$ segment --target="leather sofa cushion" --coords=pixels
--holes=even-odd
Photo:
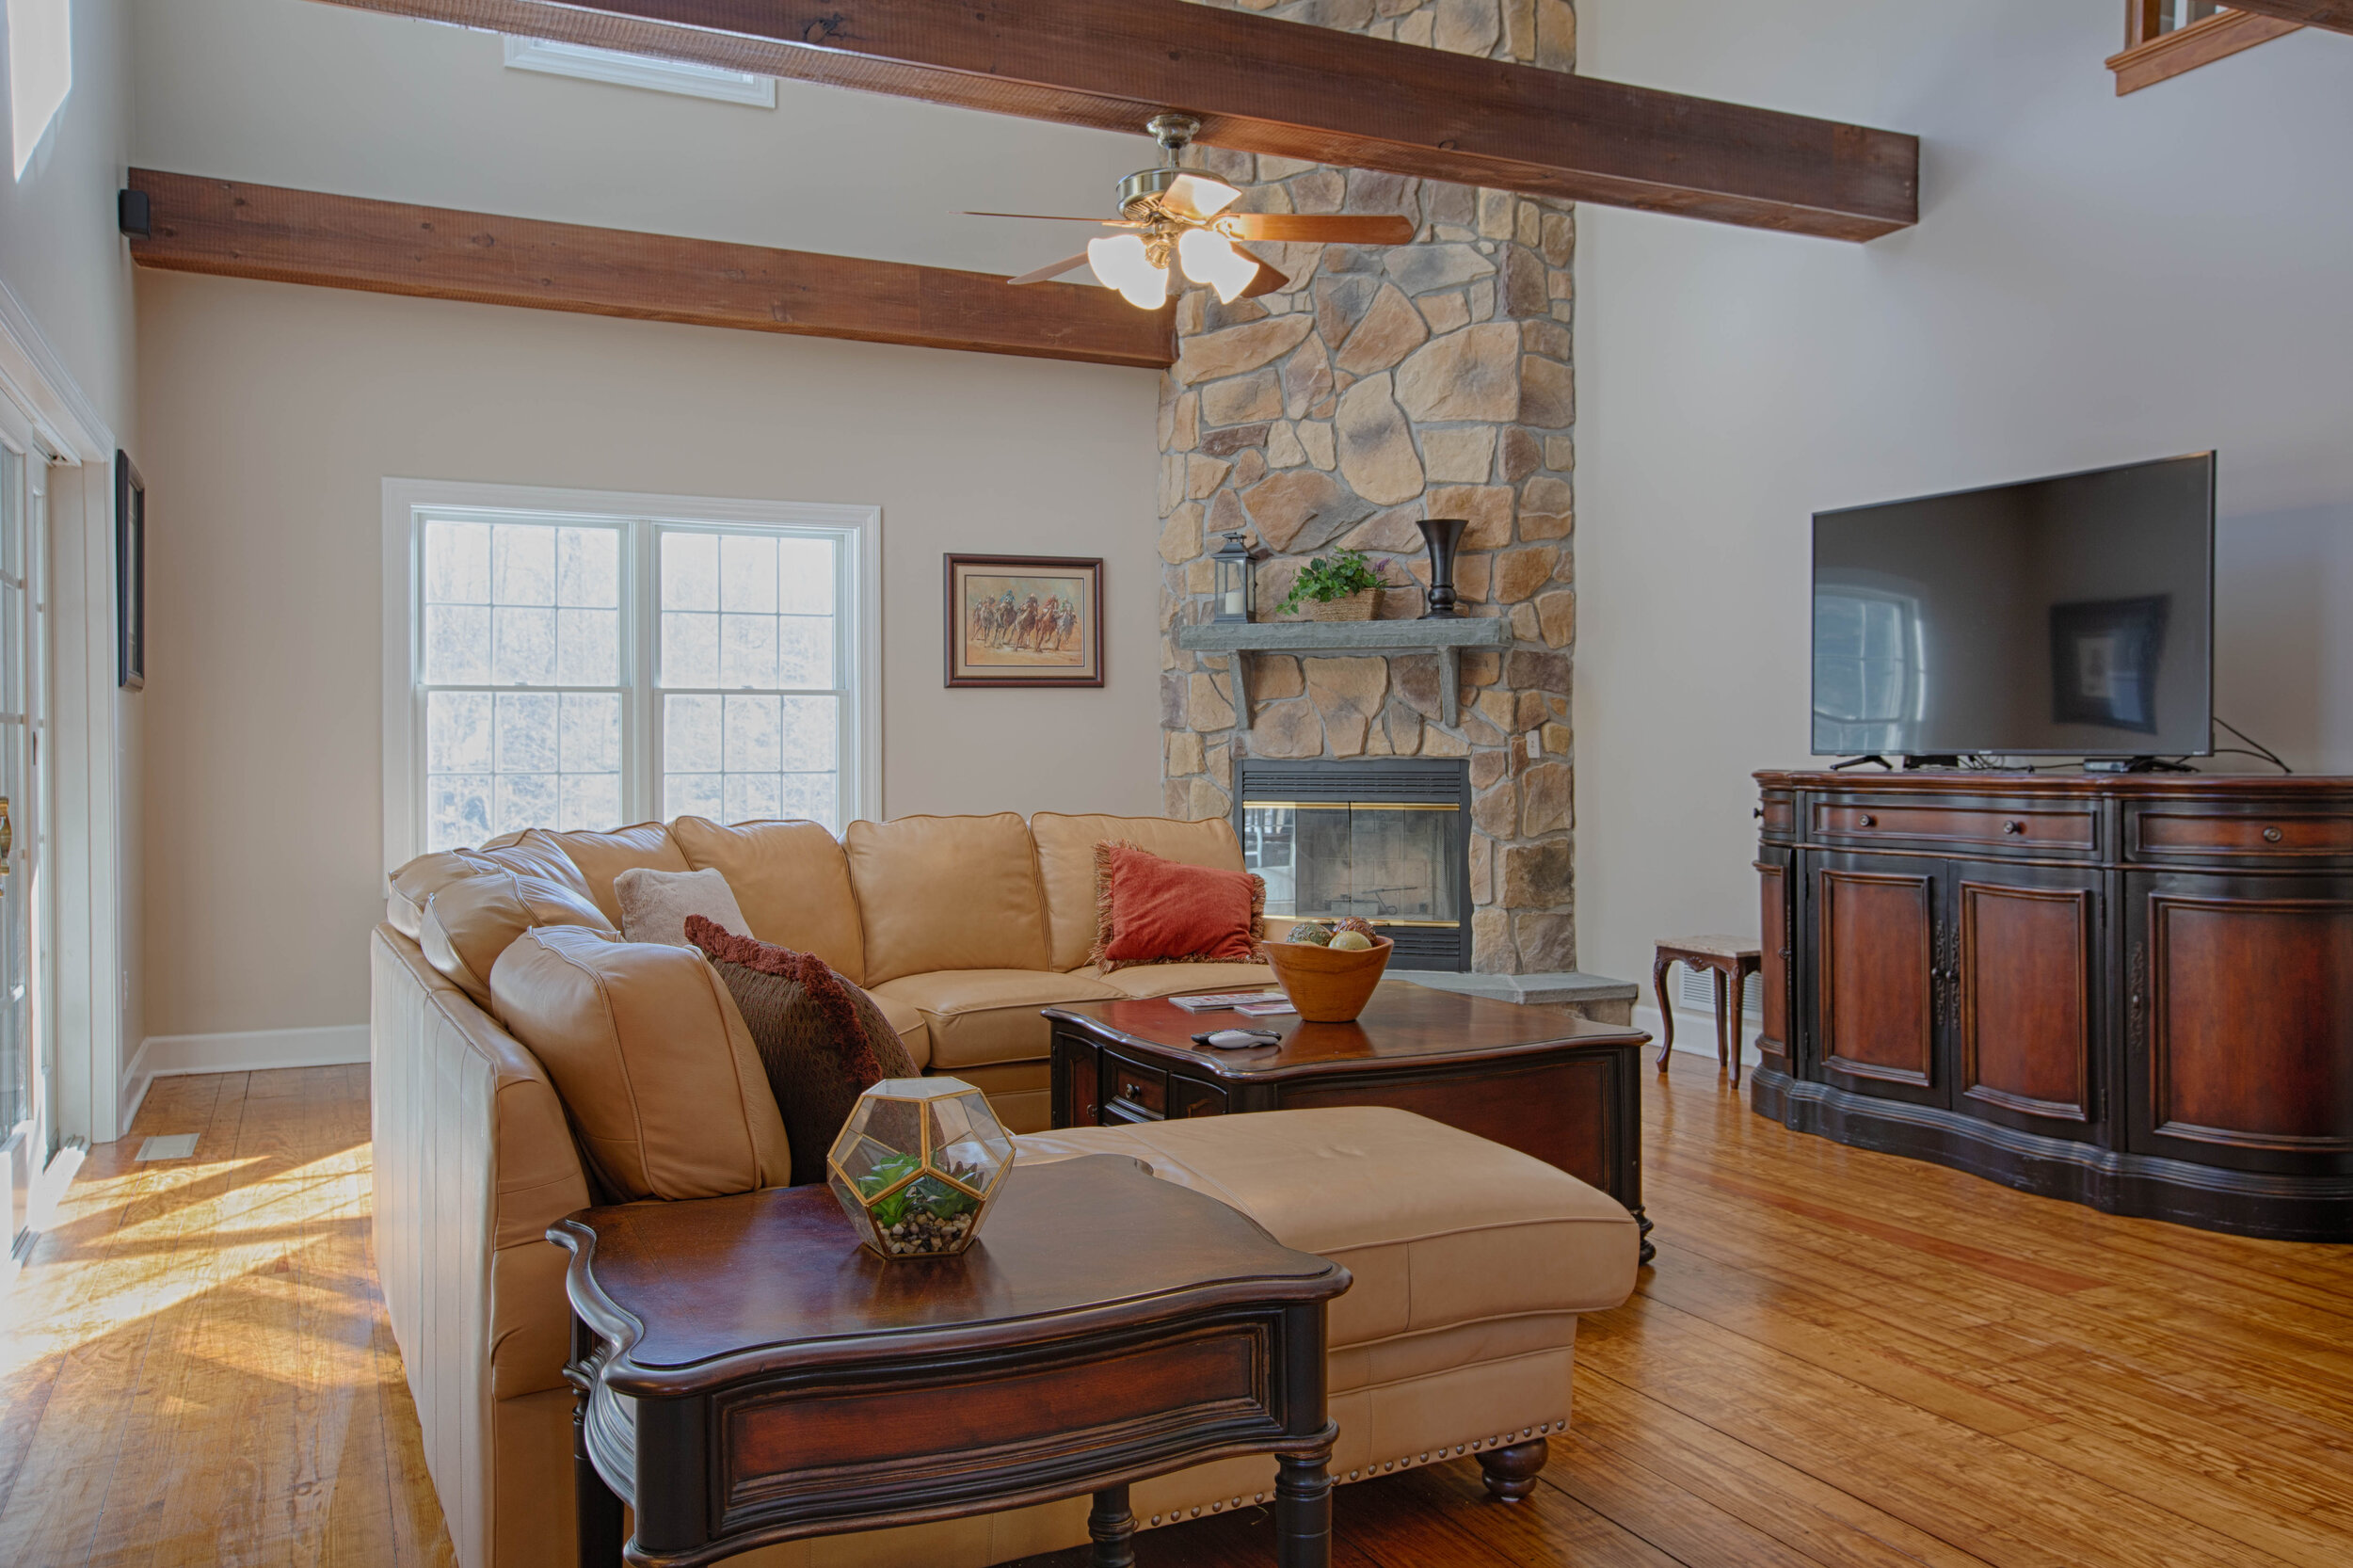
[[[867,994],[896,1032],[919,1068],[926,1066],[930,1059],[930,1042],[928,1026],[920,1008],[911,1001],[888,997],[875,990]]]
[[[1023,1159],[1123,1152],[1144,1160],[1158,1176],[1208,1193],[1250,1215],[1285,1244],[1332,1258],[1352,1270],[1355,1284],[1330,1307],[1329,1341],[1334,1350],[1515,1316],[1607,1310],[1625,1301],[1636,1282],[1640,1233],[1630,1214],[1610,1197],[1543,1161],[1453,1128],[1394,1108],[1369,1106],[1252,1113],[1025,1135],[1017,1143]]]
[[[694,870],[716,870],[727,880],[748,924],[748,934],[760,941],[814,954],[853,984],[866,984],[864,943],[857,901],[852,890],[848,860],[841,845],[822,824],[804,821],[755,822],[728,826],[689,815],[670,824],[670,838]]]
[[[1241,847],[1229,821],[1220,818],[1190,823],[1163,817],[1126,817],[1037,812],[1031,819],[1050,947],[1049,967],[1066,971],[1088,965],[1096,929],[1095,846],[1103,841],[1128,842],[1159,856],[1187,864],[1240,872],[1246,870]]]
[[[1049,1054],[1049,1030],[1040,1009],[1068,1002],[1113,1000],[1121,994],[1100,981],[1039,969],[984,968],[941,971],[904,977],[872,988],[877,1001],[911,1004],[923,1015],[929,1036],[929,1067],[936,1072],[953,1072],[958,1066],[1044,1059]]]
[[[731,999],[701,953],[689,949],[609,942],[582,929],[560,927],[527,932],[505,951],[490,976],[493,998],[509,1029],[541,1062],[579,1131],[584,1155],[612,1194],[624,1201],[722,1196],[788,1183],[792,1165],[786,1133],[751,1039]]]
[[[520,837],[515,848],[525,851],[554,851],[576,868],[589,896],[617,930],[621,910],[613,888],[614,879],[623,871],[637,867],[679,873],[692,870],[662,823],[650,823],[602,832],[530,830]]]
[[[437,852],[415,857],[387,875],[387,922],[414,941],[422,936],[424,907],[437,892],[453,882],[483,873],[485,863],[465,852]]]
[[[524,931],[544,926],[576,926],[609,941],[618,935],[594,904],[569,887],[519,871],[487,870],[450,882],[436,891],[425,904],[418,940],[428,962],[480,1005],[494,1012],[489,978],[498,958]]]
[[[1093,966],[1073,971],[1073,977],[1096,981],[1128,998],[1145,999],[1183,994],[1250,990],[1280,990],[1272,968],[1258,963],[1150,964],[1125,968],[1105,975]]]
[[[884,823],[852,822],[844,840],[864,937],[864,983],[871,987],[904,977],[943,970],[1048,969],[1049,964],[1030,831],[1016,813],[989,816],[911,816]],[[941,1044],[935,1030],[935,1055]]]

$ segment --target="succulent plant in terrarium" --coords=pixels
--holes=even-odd
[[[934,1077],[882,1080],[864,1091],[828,1155],[828,1183],[865,1244],[887,1258],[936,1256],[963,1252],[974,1240],[1013,1159],[1013,1143],[980,1091],[958,1080]]]

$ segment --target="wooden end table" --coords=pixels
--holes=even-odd
[[[1733,1088],[1739,1088],[1741,1069],[1741,1024],[1746,978],[1761,969],[1762,947],[1754,938],[1722,936],[1662,938],[1656,945],[1653,978],[1662,1019],[1662,1041],[1657,1062],[1658,1072],[1666,1072],[1673,1040],[1673,1014],[1666,984],[1667,972],[1674,962],[1712,972],[1720,1065],[1721,1071],[1728,1062]]]
[[[1632,1028],[1594,1023],[1558,1006],[1525,1005],[1385,980],[1354,1023],[1308,1024],[1293,1014],[1250,1019],[1230,1012],[1189,1012],[1163,999],[1092,1002],[1045,1009],[1052,1030],[1051,1113],[1054,1127],[1111,1125],[1284,1109],[1377,1104],[1411,1111],[1531,1155],[1581,1178],[1622,1203],[1641,1225],[1641,1261],[1656,1256],[1641,1193],[1641,1051],[1650,1036]],[[1195,1033],[1239,1027],[1265,1028],[1282,1033],[1282,1044],[1225,1052],[1193,1045]]]
[[[585,1209],[547,1233],[572,1254],[566,1283],[574,1316],[575,1481],[583,1566],[704,1564],[770,1543],[989,1512],[1090,1493],[1096,1568],[1132,1565],[1130,1483],[1217,1458],[1271,1452],[1279,1458],[1274,1506],[1280,1568],[1328,1568],[1330,1550],[1329,1454],[1337,1432],[1326,1413],[1325,1306],[1352,1283],[1344,1267],[1281,1246],[1247,1217],[1215,1200],[1153,1178],[1125,1157],[1098,1156],[1012,1170],[974,1247],[958,1258],[885,1261],[862,1247],[827,1188],[805,1187],[706,1200]],[[635,1508],[635,1534],[621,1542],[623,1501]]]

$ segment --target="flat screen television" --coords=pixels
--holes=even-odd
[[[1817,514],[1813,533],[1812,753],[1817,756],[2201,756],[2210,754],[2216,456],[2210,453],[2011,485]]]

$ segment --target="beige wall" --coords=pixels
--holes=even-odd
[[[1924,213],[1919,228],[1862,248],[1586,206],[1579,214],[1578,661],[1576,684],[1580,955],[1587,968],[1640,979],[1658,935],[1757,929],[1751,770],[1807,763],[1809,522],[1814,511],[2218,447],[2221,466],[2217,679],[2218,710],[2306,769],[2353,771],[2353,296],[2343,286],[2353,233],[2343,150],[2353,141],[2353,38],[2307,30],[2121,100],[2101,60],[2119,46],[2121,8],[2111,0],[1981,0],[1964,7],[1817,0],[1764,8],[1736,0],[1582,0],[1580,66],[1595,75],[1912,131],[1924,136]]]
[[[141,275],[139,374],[151,497],[151,673],[147,699],[147,1033],[153,1036],[360,1024],[366,1016],[365,931],[380,916],[379,700],[381,480],[394,475],[631,491],[879,504],[884,515],[884,802],[888,814],[1024,809],[1150,811],[1158,808],[1155,373],[639,323],[161,274]],[[1108,686],[1098,692],[946,692],[940,677],[940,555],[948,550],[1100,555],[1107,559]]]

